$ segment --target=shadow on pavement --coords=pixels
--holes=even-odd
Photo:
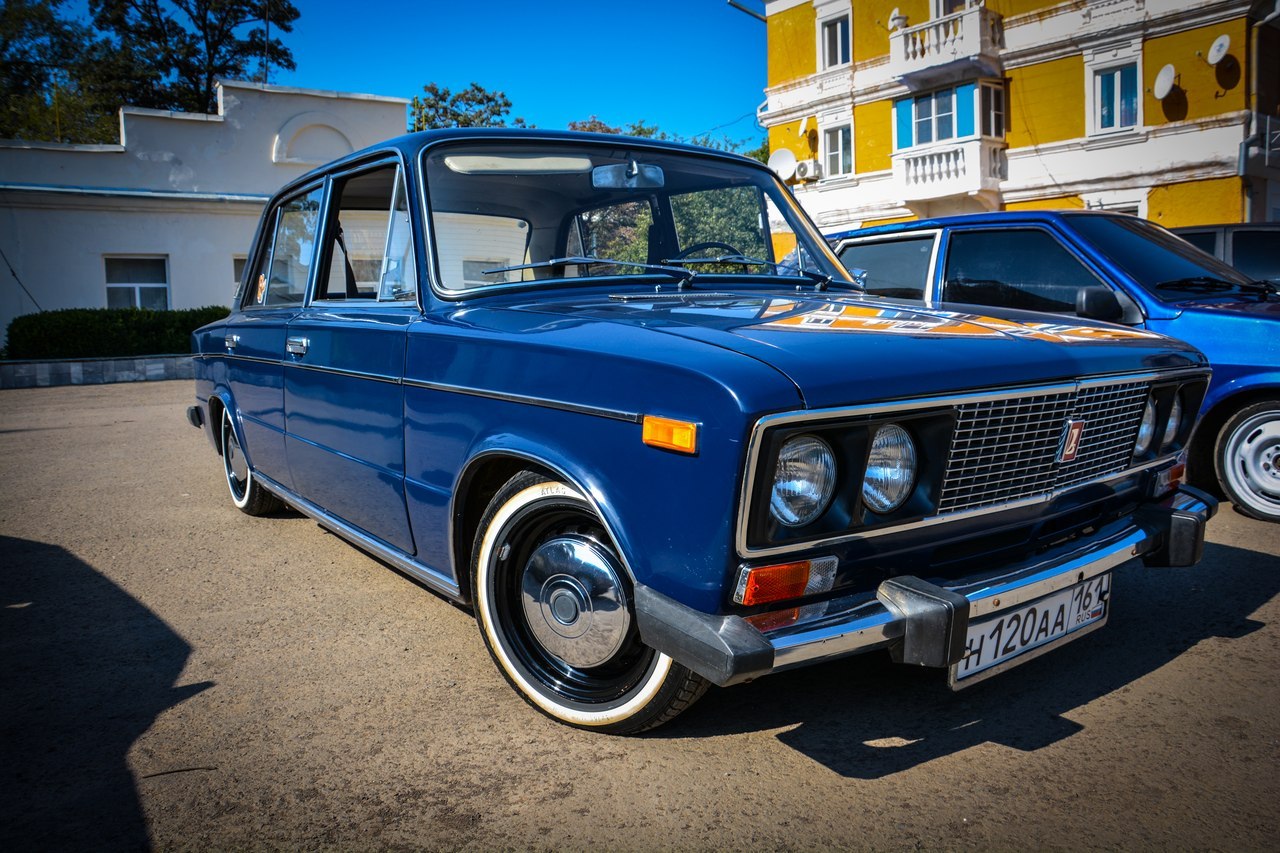
[[[0,736],[5,754],[0,771],[0,846],[4,849],[149,849],[150,843],[135,784],[125,758],[129,747],[163,711],[210,686],[210,682],[174,687],[191,651],[186,642],[153,613],[98,572],[59,546],[0,536]]]
[[[778,739],[842,776],[865,779],[881,778],[988,741],[1028,752],[1067,738],[1083,727],[1062,715],[1162,667],[1199,642],[1211,638],[1238,639],[1263,626],[1248,617],[1280,591],[1280,556],[1208,543],[1201,566],[1184,569],[1145,569],[1136,561],[1119,569],[1113,579],[1113,607],[1108,626],[996,678],[953,694],[945,685],[945,671],[894,666],[882,652],[764,678],[751,684],[711,692],[687,714],[651,735],[660,738],[690,738],[789,727]]]

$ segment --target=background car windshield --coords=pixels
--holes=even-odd
[[[430,148],[423,155],[438,282],[447,291],[464,291],[525,282],[607,276],[659,276],[671,281],[673,273],[655,267],[678,267],[702,276],[766,281],[817,274],[848,282],[848,276],[783,188],[769,172],[725,160],[622,145],[547,144],[473,141]],[[546,262],[583,257],[600,258],[598,263]],[[529,265],[530,269],[503,269]]]
[[[1072,217],[1072,225],[1099,250],[1143,287],[1163,301],[1180,301],[1205,296],[1205,291],[1178,288],[1178,283],[1201,279],[1213,280],[1234,286],[1248,285],[1249,279],[1228,265],[1205,253],[1160,227],[1135,217],[1100,215],[1080,215]]]

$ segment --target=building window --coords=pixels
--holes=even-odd
[[[942,17],[963,11],[968,4],[968,0],[934,0],[934,18]]]
[[[824,165],[824,176],[831,177],[850,174],[853,170],[852,155],[852,137],[850,125],[842,125],[825,129],[823,135]]]
[[[167,310],[169,306],[167,256],[155,257],[104,257],[107,304],[107,308],[140,308],[154,310]]]
[[[1094,103],[1097,129],[1102,132],[1132,128],[1138,124],[1137,64],[1127,64],[1117,67],[1096,71],[1094,77]]]
[[[954,115],[954,89],[944,89],[914,98],[914,138],[916,146],[953,138],[955,134]]]
[[[850,22],[848,14],[822,21],[820,27],[822,59],[822,68],[827,69],[850,63]]]
[[[981,132],[983,136],[999,138],[1004,138],[1006,130],[1006,102],[1004,85],[988,83],[983,83],[980,88],[981,106]]]

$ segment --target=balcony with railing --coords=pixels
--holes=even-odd
[[[1003,46],[1003,25],[1001,16],[978,2],[960,11],[914,26],[898,29],[890,34],[890,66],[892,74],[914,88],[963,74],[998,74],[1001,70],[999,51]]]
[[[960,196],[974,197],[991,208],[997,203],[1001,182],[1007,179],[1006,141],[988,138],[977,138],[931,145],[897,152],[892,157],[893,177],[905,203],[925,202]]]

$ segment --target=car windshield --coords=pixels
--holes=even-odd
[[[1131,215],[1074,215],[1070,221],[1075,230],[1144,288],[1163,301],[1174,302],[1197,298],[1209,294],[1229,293],[1250,290],[1250,278],[1157,225]]]
[[[465,292],[531,283],[631,276],[680,287],[697,287],[704,279],[724,287],[727,276],[742,281],[855,285],[783,187],[769,172],[724,159],[650,148],[620,138],[616,144],[545,142],[518,140],[467,141],[428,148],[423,155],[437,279],[446,292]]]

